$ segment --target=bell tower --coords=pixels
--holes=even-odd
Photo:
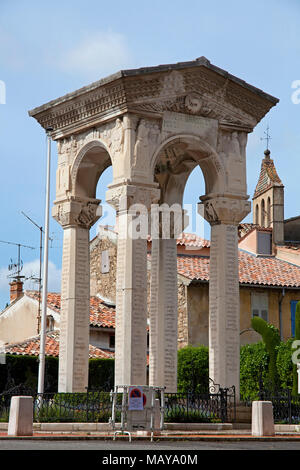
[[[269,227],[273,229],[273,244],[282,244],[284,240],[284,186],[277,173],[273,159],[270,158],[270,151],[268,148],[264,153],[264,157],[262,161],[260,173],[253,198],[253,223],[265,228]]]

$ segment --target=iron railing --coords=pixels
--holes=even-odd
[[[196,392],[183,393],[165,394],[165,422],[210,422],[214,421],[225,422],[234,422],[236,418],[236,404],[235,387],[227,388],[223,388],[209,379],[209,389],[207,393],[194,393]]]
[[[289,424],[298,424],[300,421],[300,395],[293,396],[290,389],[283,389],[272,391],[264,390],[260,389],[259,394],[259,400],[267,401],[271,401],[273,406],[273,414],[275,423]]]
[[[33,417],[35,422],[109,422],[111,415],[112,405],[110,392],[104,390],[92,391],[88,390],[84,393],[49,393],[39,394],[24,385],[21,385],[0,393],[0,421],[8,421],[11,396],[22,395],[28,395],[33,397]],[[235,421],[236,400],[234,387],[226,388],[221,387],[210,380],[208,393],[165,393],[165,405],[164,418],[166,422],[231,422]],[[121,393],[120,398],[117,402],[117,420],[121,409]]]

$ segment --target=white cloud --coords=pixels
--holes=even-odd
[[[94,79],[98,79],[102,77],[106,74],[114,73],[119,70],[128,66],[131,61],[131,57],[125,36],[119,33],[109,31],[107,32],[97,32],[92,34],[86,35],[72,48],[63,51],[58,58],[58,67],[66,72],[79,74]]]
[[[49,261],[48,274],[48,291],[56,292],[60,292],[61,276],[61,270],[51,261]],[[30,262],[24,264],[21,274],[27,278],[32,276],[38,278],[39,274],[39,258]],[[4,268],[0,268],[0,290],[4,292],[9,292],[9,282],[12,280],[6,277],[11,274],[6,267],[2,267]],[[38,290],[38,283],[31,280],[26,280],[24,283],[24,289],[31,290]]]

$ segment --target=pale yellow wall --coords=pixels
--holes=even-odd
[[[13,304],[0,315],[0,340],[6,343],[13,343],[22,341],[30,337],[37,335],[37,308],[32,300],[25,296]]]
[[[189,332],[188,336],[189,340],[189,344],[191,344],[195,346],[200,345],[208,345],[208,327],[209,311],[208,284],[206,285],[189,286],[187,289],[187,304],[188,316]]]
[[[208,345],[208,320],[209,314],[208,285],[188,286],[187,291],[187,309],[189,329],[189,344],[196,346],[200,344]],[[269,289],[250,287],[240,287],[240,329],[241,333],[240,338],[241,344],[255,343],[261,340],[261,336],[253,331],[244,331],[251,328],[251,292],[263,292],[268,294],[268,321],[273,324],[276,328],[279,328],[279,300],[282,293],[282,289]],[[290,300],[300,300],[300,291],[292,290],[286,290],[282,303],[282,335],[285,342],[291,335],[291,315]]]
[[[254,230],[252,232],[248,234],[245,238],[240,241],[239,242],[239,248],[255,254],[257,253],[257,232],[258,231]]]
[[[300,250],[294,250],[291,248],[287,248],[278,246],[277,248],[276,246],[277,251],[276,256],[277,258],[297,265],[300,266]]]

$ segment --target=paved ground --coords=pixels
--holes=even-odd
[[[76,451],[91,450],[99,452],[99,458],[114,452],[125,451],[152,451],[165,453],[172,450],[172,456],[177,453],[189,451],[212,450],[252,450],[256,451],[261,450],[300,450],[300,442],[293,442],[284,440],[280,441],[260,441],[245,441],[229,442],[225,440],[216,442],[204,441],[165,442],[161,442],[134,441],[130,443],[123,441],[97,441],[93,440],[89,441],[77,441],[23,440],[0,440],[0,452],[6,450],[71,450]],[[191,451],[190,456],[194,455]]]

